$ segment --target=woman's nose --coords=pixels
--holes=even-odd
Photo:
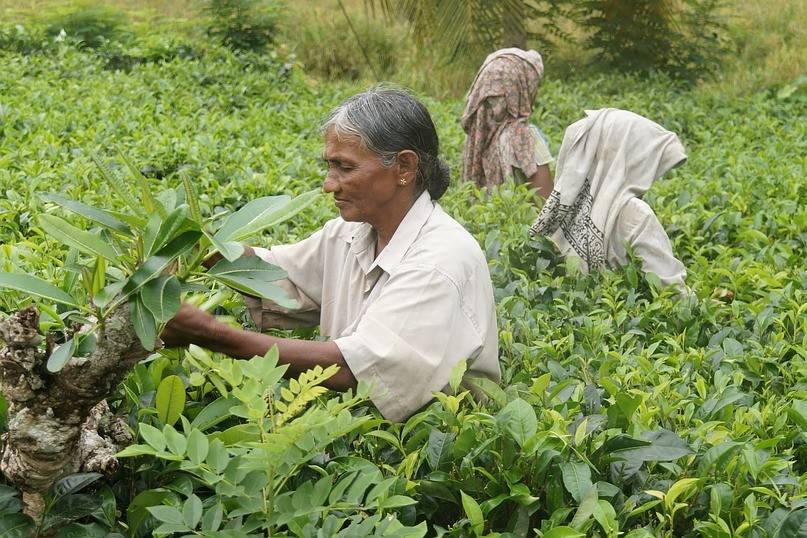
[[[326,176],[323,182],[323,188],[324,192],[328,193],[332,193],[337,192],[339,188],[339,183],[329,172]]]

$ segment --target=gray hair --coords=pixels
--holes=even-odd
[[[414,151],[419,159],[416,177],[416,185],[420,192],[427,189],[432,199],[437,200],[443,195],[449,184],[450,175],[448,165],[439,158],[439,141],[435,126],[427,109],[420,101],[403,89],[388,87],[376,87],[348,98],[332,111],[322,126],[323,133],[331,129],[340,136],[349,135],[356,136],[367,149],[377,155],[384,166],[392,166],[399,152],[406,150]]]

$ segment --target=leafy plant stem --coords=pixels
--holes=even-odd
[[[203,235],[199,241],[198,249],[191,260],[183,269],[182,274],[177,274],[180,279],[184,278],[190,274],[198,268],[202,262],[208,255],[207,250],[210,245],[210,242],[206,235]]]

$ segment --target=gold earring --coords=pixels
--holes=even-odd
[[[405,179],[403,178],[401,178],[399,182],[401,184],[399,185],[405,186],[407,183]]]

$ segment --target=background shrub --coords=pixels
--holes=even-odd
[[[57,14],[47,19],[48,24],[45,32],[51,36],[58,36],[63,30],[68,38],[79,41],[84,46],[92,48],[98,48],[102,46],[108,41],[117,41],[124,40],[129,34],[124,30],[129,23],[128,17],[122,12],[111,7],[99,5],[85,5],[71,11]]]
[[[596,62],[604,66],[635,72],[646,72],[652,70],[661,70],[676,78],[696,79],[715,68],[722,51],[720,33],[724,28],[717,14],[720,0],[685,0],[681,2],[670,0],[638,0],[627,2],[616,0],[589,0],[584,2],[582,22],[586,28],[593,28],[592,32],[586,39],[586,46],[595,52]]]
[[[263,49],[269,44],[273,42],[277,29],[276,20],[281,4],[276,1],[267,2],[259,0],[210,0],[206,10],[211,17],[207,33],[222,44],[236,50],[258,50]]]
[[[168,61],[178,58],[189,59],[198,57],[198,53],[191,44],[177,37],[176,36],[158,35],[140,37],[125,45],[115,42],[111,42],[102,47],[97,49],[98,55],[106,61],[105,67],[110,70],[122,70],[127,71],[143,63]]]
[[[0,27],[0,50],[5,50],[25,54],[29,54],[41,50],[47,46],[48,40],[46,36],[42,35],[42,32],[19,24],[15,24],[17,25]]]

